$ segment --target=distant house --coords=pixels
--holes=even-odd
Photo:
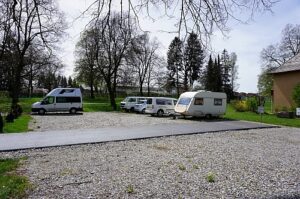
[[[271,72],[273,76],[274,83],[273,84],[273,101],[275,110],[279,110],[283,108],[284,107],[289,108],[293,106],[294,104],[292,97],[292,92],[296,85],[300,83],[300,53],[299,53],[284,64]]]

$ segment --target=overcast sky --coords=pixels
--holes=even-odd
[[[261,70],[260,67],[260,53],[263,48],[271,44],[279,42],[281,37],[281,32],[287,23],[296,24],[300,24],[300,0],[282,0],[273,7],[273,13],[267,12],[263,14],[257,14],[252,21],[247,24],[241,24],[234,21],[229,21],[229,27],[231,30],[225,38],[220,33],[216,32],[212,38],[212,42],[211,46],[214,51],[218,53],[222,51],[224,48],[231,52],[236,52],[238,60],[237,64],[239,67],[239,80],[238,78],[239,87],[238,91],[243,92],[257,92],[257,77]],[[74,21],[80,14],[92,1],[90,0],[58,0],[60,9],[64,11],[68,22],[73,22],[67,31],[68,35],[64,40],[61,46],[62,50],[61,56],[64,63],[67,67],[65,70],[65,75],[70,75],[73,73],[74,63],[74,53],[75,45],[79,38],[81,32],[84,28],[89,19],[86,18]],[[174,27],[172,22],[167,20],[162,20],[155,23],[141,19],[141,25],[143,30],[150,31],[152,37],[156,37],[162,43],[161,53],[166,54],[168,46],[175,35],[161,32],[161,30],[173,29]]]

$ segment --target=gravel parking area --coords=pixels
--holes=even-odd
[[[39,115],[32,115],[33,119],[29,125],[29,129],[36,131],[63,130],[72,129],[89,129],[107,127],[126,127],[137,126],[158,124],[173,123],[190,123],[194,121],[186,120],[174,120],[170,117],[161,117],[163,118],[156,117],[152,117],[148,115],[130,113],[112,112],[90,112],[86,113],[73,115],[63,113],[57,114],[53,114],[49,113],[43,116]]]
[[[34,150],[0,153],[0,157],[28,157],[19,171],[28,176],[34,185],[34,189],[29,193],[29,198],[300,198],[300,130],[295,128],[278,128],[276,129],[267,129],[203,134],[125,141],[86,145],[62,147]],[[206,178],[209,172],[213,174],[215,182],[208,182]]]

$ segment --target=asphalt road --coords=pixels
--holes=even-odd
[[[36,132],[19,133],[9,134],[0,134],[0,151],[8,151],[25,149],[72,145],[80,144],[95,143],[136,139],[140,139],[156,137],[193,134],[200,133],[209,133],[222,131],[243,130],[265,128],[273,128],[277,126],[251,122],[241,121],[199,121],[198,123],[188,124],[163,124],[147,126],[142,126],[127,128],[129,127],[116,127],[93,129],[86,129],[66,130],[58,131]]]

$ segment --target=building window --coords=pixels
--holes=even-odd
[[[222,99],[214,99],[214,105],[217,106],[222,106]]]
[[[194,105],[203,105],[204,104],[203,99],[204,98],[195,98],[194,103]]]

